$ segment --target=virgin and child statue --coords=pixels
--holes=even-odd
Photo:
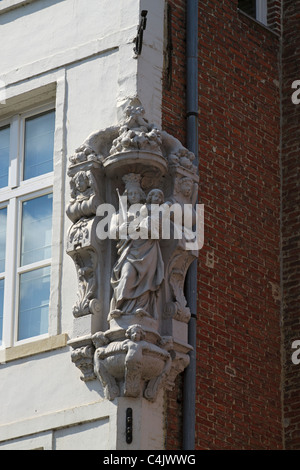
[[[117,260],[112,270],[111,283],[113,290],[113,295],[110,307],[110,315],[117,316],[121,314],[133,314],[149,315],[157,319],[157,294],[164,278],[164,266],[158,237],[154,239],[151,235],[144,237],[132,237],[129,232],[126,237],[119,235],[131,225],[138,229],[148,230],[151,226],[151,205],[161,205],[164,201],[163,192],[157,189],[150,191],[147,198],[140,184],[141,176],[136,174],[130,174],[123,177],[125,184],[125,191],[122,198],[126,196],[127,207],[122,207],[115,217],[113,222],[116,226],[117,240]],[[141,206],[139,215],[130,207],[136,207],[137,203]]]

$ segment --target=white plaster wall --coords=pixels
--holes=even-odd
[[[66,333],[71,337],[73,328],[72,308],[76,300],[77,278],[73,261],[65,252],[67,231],[71,223],[65,215],[65,207],[70,195],[68,178],[66,172],[69,157],[91,132],[114,125],[118,122],[130,97],[139,95],[150,120],[159,124],[161,119],[161,85],[164,0],[36,0],[19,8],[0,13],[1,38],[5,38],[5,46],[1,45],[0,54],[0,79],[5,82],[7,101],[10,105],[9,112],[33,105],[40,92],[32,92],[52,83],[57,85],[56,100],[57,118],[54,181],[55,194],[54,201],[55,212],[50,324],[51,335]],[[56,433],[57,448],[77,448],[79,440],[87,448],[93,429],[97,429],[104,438],[93,443],[93,447],[115,449],[116,405],[104,400],[100,383],[96,380],[87,384],[80,380],[80,372],[71,361],[70,347],[36,355],[0,365],[0,447],[23,448],[47,447],[52,441],[52,433]],[[149,9],[143,54],[138,60],[133,58],[133,40],[136,34],[140,9]],[[4,106],[0,106],[0,118],[8,113]],[[78,423],[85,423],[87,427],[75,429]],[[72,431],[63,431],[71,425]]]
[[[67,347],[64,351],[55,351],[50,354],[44,353],[26,359],[22,359],[1,366],[0,372],[1,376],[0,392],[1,400],[1,425],[5,423],[12,423],[55,412],[58,410],[62,410],[97,401],[101,398],[102,393],[100,384],[95,381],[92,386],[88,387],[80,380],[80,371],[70,362],[70,354]]]
[[[141,0],[141,10],[148,10],[147,21],[147,27],[144,33],[144,42],[141,56],[138,61],[138,78],[137,85],[138,95],[143,97],[143,105],[146,111],[148,119],[156,124],[157,126],[162,127],[161,116],[162,84],[162,74],[164,55],[163,57],[164,39],[164,28],[165,0]]]
[[[124,4],[123,0],[116,0],[112,2],[108,0],[39,0],[20,8],[9,11],[1,16],[1,35],[6,38],[7,49],[1,53],[1,73],[8,72],[18,66],[29,64],[61,52],[69,48],[75,48],[82,44],[87,43],[97,38],[103,38],[121,29],[121,20]],[[122,25],[122,29],[136,24],[138,16],[138,1],[127,0],[127,7],[131,12],[131,21],[126,24]],[[11,51],[17,52],[18,61],[16,64],[16,55],[9,52]]]

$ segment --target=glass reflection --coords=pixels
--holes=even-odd
[[[4,188],[4,187],[8,186],[8,181],[9,159],[9,149],[10,133],[10,129],[11,128],[8,127],[0,129],[0,188]]]
[[[23,202],[22,221],[21,259],[21,266],[37,262],[43,260],[51,258],[51,247],[52,225],[52,194],[50,194]]]
[[[7,208],[2,208],[4,209],[0,209],[0,273],[4,272],[5,270],[5,266],[6,246],[6,233],[7,213]]]
[[[45,267],[20,275],[20,286],[19,311],[18,340],[21,340],[41,335],[48,332],[48,318],[49,308],[50,286],[50,267]]]
[[[47,113],[27,119],[25,125],[25,140],[24,163],[24,180],[39,176],[53,171],[54,132],[55,126],[55,110]]]

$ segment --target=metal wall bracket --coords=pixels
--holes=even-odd
[[[146,10],[142,10],[141,15],[142,18],[141,19],[139,27],[137,36],[134,41],[135,43],[134,52],[136,55],[136,56],[140,55],[142,51],[143,41],[143,33],[146,28],[147,20],[146,16],[147,18],[148,11]]]
[[[127,408],[126,413],[126,442],[127,444],[131,444],[133,439],[132,435],[133,435],[133,416],[132,408]]]

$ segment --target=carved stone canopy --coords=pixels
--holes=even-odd
[[[196,169],[193,163],[194,155],[182,146],[178,140],[148,122],[141,104],[135,100],[127,109],[122,123],[117,126],[91,134],[70,159],[68,174],[70,178],[71,199],[67,207],[67,214],[72,223],[68,233],[67,252],[74,261],[78,278],[78,299],[73,309],[75,335],[69,343],[73,347],[72,360],[81,371],[83,381],[100,380],[106,397],[111,400],[119,396],[134,397],[142,396],[153,402],[161,388],[171,388],[177,375],[188,365],[190,348],[187,337],[187,325],[191,316],[184,294],[184,282],[188,268],[197,255],[197,251],[187,249],[186,234],[182,223],[170,218],[170,237],[164,237],[161,220],[175,205],[184,211],[188,205],[193,221],[194,209],[198,194],[198,178]],[[99,238],[99,225],[103,220],[103,215],[99,208],[102,204],[111,205],[114,213],[109,222],[110,232],[116,235],[112,238]],[[90,330],[81,336],[79,326],[83,318],[92,318]]]

